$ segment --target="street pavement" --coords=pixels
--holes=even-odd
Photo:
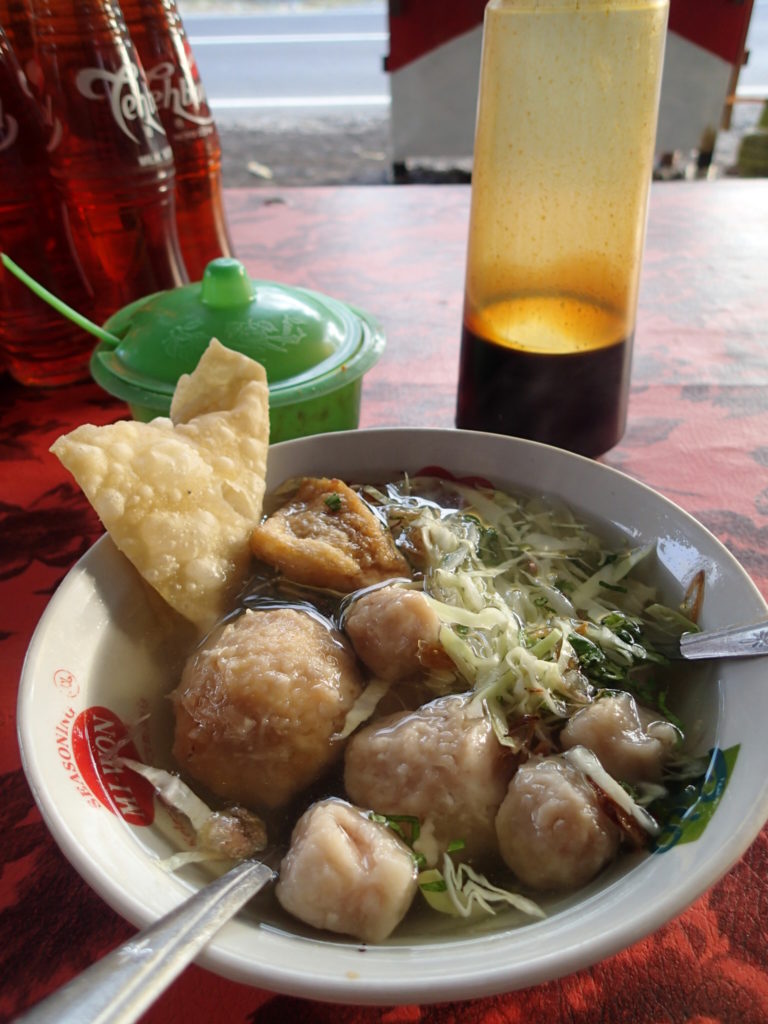
[[[205,85],[222,141],[224,182],[230,187],[269,187],[287,185],[382,184],[394,181],[389,150],[389,86],[381,61],[388,48],[386,4],[381,0],[304,0],[232,2],[228,0],[179,0],[180,9]],[[756,97],[768,95],[768,49],[768,0],[755,0],[748,44],[752,53],[740,77],[740,85],[756,99],[735,104],[730,130],[720,132],[708,176],[734,174],[741,138],[754,127],[762,108]],[[410,165],[408,181],[437,183],[469,180],[469,162],[458,166],[435,163]],[[698,173],[694,160],[683,154],[670,176],[695,177]]]
[[[222,148],[222,173],[225,187],[269,187],[331,185],[377,185],[394,183],[389,150],[389,121],[386,115],[375,116],[271,121],[261,128],[233,125],[219,126]],[[736,163],[739,145],[744,135],[754,127],[761,109],[758,104],[743,104],[735,110],[731,130],[719,133],[708,177],[719,177],[737,174]],[[469,165],[433,162],[409,165],[407,180],[412,183],[433,184],[470,181]],[[699,173],[693,159],[676,166],[673,176],[695,178]]]

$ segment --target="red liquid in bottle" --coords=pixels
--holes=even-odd
[[[50,169],[65,205],[69,231],[83,271],[94,288],[98,317],[101,321],[132,300],[188,282],[179,244],[174,210],[174,167],[172,153],[119,7],[110,0],[30,0],[35,49],[46,93],[50,95],[61,132],[49,147]]]
[[[90,297],[84,281],[80,277],[67,238],[56,193],[46,167],[46,128],[40,111],[5,35],[0,27],[0,245],[0,249],[19,264],[33,278],[89,315]],[[0,265],[0,344],[7,369],[16,380],[27,385],[57,386],[88,378],[88,358],[94,345],[92,338],[54,310]]]
[[[175,0],[122,0],[122,10],[142,64],[161,119],[173,151],[176,169],[176,217],[183,256],[191,280],[200,280],[208,262],[216,257],[233,255],[222,202],[220,141]]]

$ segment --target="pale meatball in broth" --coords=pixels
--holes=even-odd
[[[616,856],[620,842],[620,830],[602,809],[595,790],[582,772],[560,755],[541,758],[533,758],[520,767],[514,776],[496,817],[496,828],[501,855],[508,866],[522,883],[536,890],[570,890],[585,884]]]
[[[453,841],[463,841],[465,858],[481,857],[495,852],[494,818],[504,795],[513,766],[480,705],[473,705],[465,694],[436,699],[416,710],[387,716],[354,734],[346,750],[344,781],[348,797],[355,803],[386,815],[409,815],[420,819],[422,831],[422,850],[429,863],[435,863]]]
[[[246,611],[189,658],[173,698],[176,716],[174,755],[180,767],[218,796],[252,807],[273,809],[284,805],[318,779],[340,756],[344,746],[334,739],[363,687],[356,661],[340,635],[310,614],[287,607],[265,611]]]
[[[624,692],[600,698],[574,714],[562,731],[560,739],[563,750],[578,746],[587,747],[596,755],[607,772],[615,778],[631,784],[641,781],[655,781],[661,777],[664,765],[678,740],[679,734],[671,723],[661,720],[648,709],[639,707],[630,693]]]
[[[357,654],[372,674],[381,679],[392,682],[411,679],[421,674],[424,668],[421,658],[422,652],[434,650],[438,645],[440,622],[438,616],[423,593],[394,586],[387,586],[364,593],[351,604],[344,617],[344,628]]]
[[[353,936],[367,942],[379,942],[387,938],[404,917],[417,891],[417,867],[411,852],[397,836],[384,825],[371,819],[367,813],[338,799],[328,799],[313,805],[302,815],[294,829],[289,850],[281,863],[276,895],[283,908],[299,919],[318,928]]]

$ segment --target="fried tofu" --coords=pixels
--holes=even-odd
[[[253,531],[251,538],[251,548],[256,557],[278,569],[288,579],[307,585],[326,588],[346,593],[393,578],[411,575],[408,564],[396,547],[390,535],[374,514],[351,488],[339,479],[321,478],[304,478],[290,500]]]

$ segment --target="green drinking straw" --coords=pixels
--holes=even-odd
[[[115,346],[119,344],[120,340],[117,336],[105,330],[76,311],[37,282],[4,253],[0,252],[0,260],[6,268],[40,298],[68,319],[99,339]]]

